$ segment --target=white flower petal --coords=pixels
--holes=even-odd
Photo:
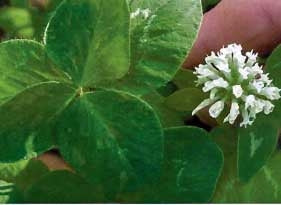
[[[216,99],[206,99],[204,100],[193,110],[192,115],[196,114],[198,111],[210,105],[215,102]]]
[[[236,65],[237,67],[238,65],[238,69],[240,67],[244,67],[245,65],[246,57],[242,55],[242,53],[240,52],[238,53],[234,53],[233,56],[233,61]]]
[[[224,108],[224,101],[220,100],[221,101],[218,101],[211,106],[209,110],[209,113],[212,118],[216,118],[220,115]]]
[[[251,114],[252,116],[254,112],[256,114],[262,112],[264,108],[264,105],[263,100],[262,100],[258,98],[253,95],[250,95],[246,97],[245,104],[245,109],[248,109],[250,113],[253,113]]]
[[[203,88],[203,92],[207,92],[214,88],[227,88],[229,86],[228,82],[223,79],[224,78],[220,78],[212,81],[209,81],[205,83]]]
[[[214,67],[214,69],[217,69],[226,73],[230,73],[232,71],[229,68],[228,62],[225,58],[220,56],[216,56],[216,55],[213,51],[210,56],[207,56],[205,60],[207,64],[208,65]]]
[[[270,114],[273,110],[275,106],[269,101],[263,100],[264,105],[264,109],[263,110],[266,115]]]
[[[254,107],[255,105],[255,96],[253,95],[248,95],[247,97],[246,95],[245,104],[245,109],[248,109],[250,107]]]
[[[268,76],[270,74],[261,74],[260,79],[259,80],[263,82],[268,86],[272,83],[272,79],[271,81]]]
[[[250,113],[255,113],[256,114],[262,112],[264,109],[264,104],[262,100],[257,98],[256,99],[256,100],[254,104],[254,107],[252,107],[251,106]]]
[[[263,68],[257,62],[258,55],[252,51],[245,54],[243,54],[241,45],[233,44],[223,48],[217,53],[212,52],[210,56],[206,57],[206,64],[198,66],[195,70],[194,74],[196,74],[198,79],[197,82],[198,85],[203,85],[202,92],[210,92],[210,98],[202,102],[193,112],[193,114],[204,107],[212,105],[209,110],[210,117],[216,118],[220,115],[224,108],[224,104],[231,103],[230,113],[225,117],[224,122],[234,123],[240,113],[243,121],[240,124],[240,126],[247,126],[253,123],[258,113],[263,112],[266,114],[273,112],[274,106],[270,100],[277,100],[281,98],[280,92],[281,90],[273,85],[272,81],[269,77],[269,74],[264,74]]]
[[[194,74],[200,75],[200,77],[212,77],[212,76],[216,77],[218,75],[215,72],[211,70],[209,66],[200,64],[199,66],[195,68],[195,70]]]
[[[233,124],[237,118],[240,112],[239,110],[239,106],[237,102],[232,102],[230,112],[226,118],[225,117],[224,122],[230,122],[228,123]]]
[[[217,94],[219,90],[215,88],[211,90],[210,93],[210,99],[215,99],[216,95]]]
[[[151,10],[148,8],[143,10],[142,9],[142,14],[146,20],[150,15],[151,13]]]
[[[242,89],[241,85],[236,85],[232,87],[232,89],[233,93],[236,98],[240,98],[241,97],[243,93],[243,89]]]
[[[240,127],[247,127],[247,125],[253,125],[251,124],[255,121],[253,120],[251,120],[249,115],[247,109],[242,109],[242,114],[241,112],[243,120],[240,124]]]
[[[131,19],[135,18],[141,14],[141,10],[139,7],[136,11],[131,13],[130,16]]]
[[[143,9],[137,8],[137,9],[136,11],[131,13],[130,16],[131,19],[133,19],[141,15],[143,16],[143,18],[147,19],[150,15],[151,14],[151,10],[149,8],[145,9]]]
[[[247,66],[252,66],[257,62],[257,58],[258,54],[253,52],[253,50],[250,52],[246,52],[246,55],[248,59],[246,63]]]
[[[266,87],[262,89],[261,94],[265,96],[269,99],[272,100],[276,100],[280,99],[281,95],[280,97],[280,89],[276,87]]]
[[[243,68],[239,68],[239,72],[242,77],[242,79],[248,79],[249,72],[245,69]]]
[[[220,51],[221,54],[224,55],[232,55],[234,53],[241,53],[242,51],[242,46],[240,45],[235,44],[231,44],[229,45],[225,48],[222,48]]]
[[[264,87],[265,86],[263,82],[261,81],[254,80],[252,83],[253,84],[250,84],[251,87],[255,89],[257,93],[261,93],[261,92]]]
[[[259,74],[263,74],[263,72],[262,67],[257,64],[253,65],[255,66],[245,67],[245,68],[250,74],[250,75],[254,77]]]

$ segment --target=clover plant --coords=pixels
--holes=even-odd
[[[56,9],[45,30],[42,43],[31,40],[9,40],[0,44],[0,68],[1,72],[0,83],[0,136],[1,140],[0,147],[0,177],[6,189],[0,201],[5,202],[69,203],[112,202],[208,202],[214,193],[217,180],[222,170],[223,158],[221,150],[205,130],[188,126],[167,127],[162,119],[161,109],[157,109],[151,100],[160,87],[165,86],[177,72],[189,51],[197,34],[202,15],[201,2],[196,0],[163,0],[159,1],[145,0],[64,0]],[[30,160],[51,149],[57,149],[71,168],[71,171],[50,171],[38,161]],[[169,110],[163,107],[163,111]]]
[[[39,40],[15,39],[0,42],[0,203],[197,203],[216,202],[220,203],[239,202],[280,202],[281,198],[279,167],[280,153],[277,149],[281,115],[280,92],[280,64],[281,50],[279,46],[266,61],[264,66],[260,64],[258,54],[246,51],[239,45],[233,44],[223,48],[217,53],[213,52],[194,70],[180,69],[193,44],[199,29],[203,13],[220,1],[176,0],[75,0],[52,1],[51,7],[42,13],[30,9],[27,1],[12,0],[11,5],[22,11],[34,33],[25,37]],[[36,158],[50,150],[55,151],[69,165],[63,170],[53,170]],[[7,16],[13,16],[9,14],[0,14],[0,27]],[[12,30],[16,26],[6,22],[6,26]],[[206,127],[203,122],[210,124]]]
[[[278,143],[280,124],[280,90],[281,86],[279,77],[280,75],[280,45],[266,61],[264,66],[258,63],[258,53],[242,51],[242,46],[233,44],[221,49],[218,53],[212,52],[205,60],[206,64],[200,64],[194,71],[182,70],[176,75],[173,82],[178,89],[165,99],[165,103],[168,108],[179,111],[192,112],[206,122],[214,123],[210,118],[215,118],[216,127],[210,133],[211,137],[219,146],[223,150],[224,156],[224,166],[222,174],[218,182],[216,191],[212,201],[221,203],[276,202],[280,201],[281,197],[279,186],[278,166],[280,155],[280,151],[278,151]]]

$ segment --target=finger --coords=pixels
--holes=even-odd
[[[184,65],[185,68],[192,68],[202,62],[206,55],[213,51],[217,51],[222,47],[232,43],[237,43],[242,45],[245,50],[254,50],[262,55],[266,55],[274,49],[281,41],[281,1],[269,0],[222,0],[216,7],[204,15],[202,25],[197,39]]]

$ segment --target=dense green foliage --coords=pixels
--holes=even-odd
[[[4,32],[4,39],[17,38],[22,38],[35,39],[41,42],[43,37],[44,32],[44,28],[45,28],[56,7],[62,0],[39,1],[37,0],[7,0],[5,5],[0,9],[0,27]]]
[[[151,203],[260,202],[280,202],[281,196],[279,169],[280,152],[276,150],[280,125],[281,102],[277,102],[275,112],[268,116],[260,116],[253,126],[246,128],[225,126],[218,120],[217,127],[208,132],[200,128],[186,125],[186,119],[190,119],[192,110],[207,96],[195,86],[195,76],[191,71],[179,69],[190,50],[196,37],[201,21],[203,11],[207,11],[219,2],[215,0],[120,0],[51,0],[45,5],[35,5],[26,0],[11,0],[9,6],[0,9],[0,28],[4,30],[6,39],[27,38],[0,42],[0,203],[92,203],[96,202]],[[34,158],[51,149],[57,149],[72,170],[51,170],[42,163]],[[280,68],[280,47],[268,58],[266,66],[277,87],[281,87],[279,76]]]

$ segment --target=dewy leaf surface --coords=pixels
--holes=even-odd
[[[55,68],[47,57],[46,53],[43,46],[35,41],[27,40],[10,40],[12,41],[7,41],[0,44],[0,104],[7,100],[11,98],[25,89],[36,84],[44,82],[53,81],[60,81],[64,82],[68,80],[67,76],[62,72]]]
[[[163,136],[159,120],[156,116],[151,107],[139,99],[127,94],[121,92],[105,91],[97,91],[97,92],[85,94],[72,104],[62,115],[57,123],[59,147],[64,157],[78,173],[85,177],[94,184],[102,184],[106,187],[107,194],[115,194],[120,189],[132,190],[140,185],[154,182],[159,175],[163,154]]]
[[[16,161],[25,158],[33,157],[42,152],[45,151],[54,145],[52,129],[50,128],[54,117],[66,107],[71,99],[75,96],[75,89],[61,83],[53,82],[48,82],[35,85],[26,89],[5,103],[0,108],[0,141],[1,139],[0,148],[0,161],[5,162]]]
[[[125,75],[129,68],[129,15],[128,6],[126,0],[65,0],[58,8],[55,14],[49,23],[46,30],[45,37],[47,51],[49,55],[59,67],[69,73],[75,83],[82,86],[93,86],[105,80],[119,79]]]
[[[207,134],[204,130],[194,127],[177,127],[173,128],[165,129],[165,150],[164,161],[165,163],[161,182],[156,185],[159,191],[155,195],[151,189],[153,195],[157,200],[157,202],[166,203],[205,203],[210,200],[214,191],[218,178],[220,175],[223,163],[223,158],[222,153],[216,144],[212,140],[208,138]]]
[[[131,59],[130,72],[115,85],[122,89],[138,94],[144,94],[150,91],[151,89],[160,87],[173,78],[176,72],[180,67],[190,49],[197,34],[202,15],[201,8],[201,2],[197,0],[168,0],[154,1],[148,0],[142,1],[136,0],[131,2],[131,19],[132,23],[131,30]],[[136,16],[139,10],[149,15],[146,16],[142,13]]]
[[[249,180],[258,170],[262,168],[271,155],[275,149],[277,144],[278,136],[278,128],[270,121],[268,121],[266,117],[259,116],[259,120],[258,118],[253,125],[246,128],[240,128],[238,134],[238,173],[240,180],[245,182]]]

